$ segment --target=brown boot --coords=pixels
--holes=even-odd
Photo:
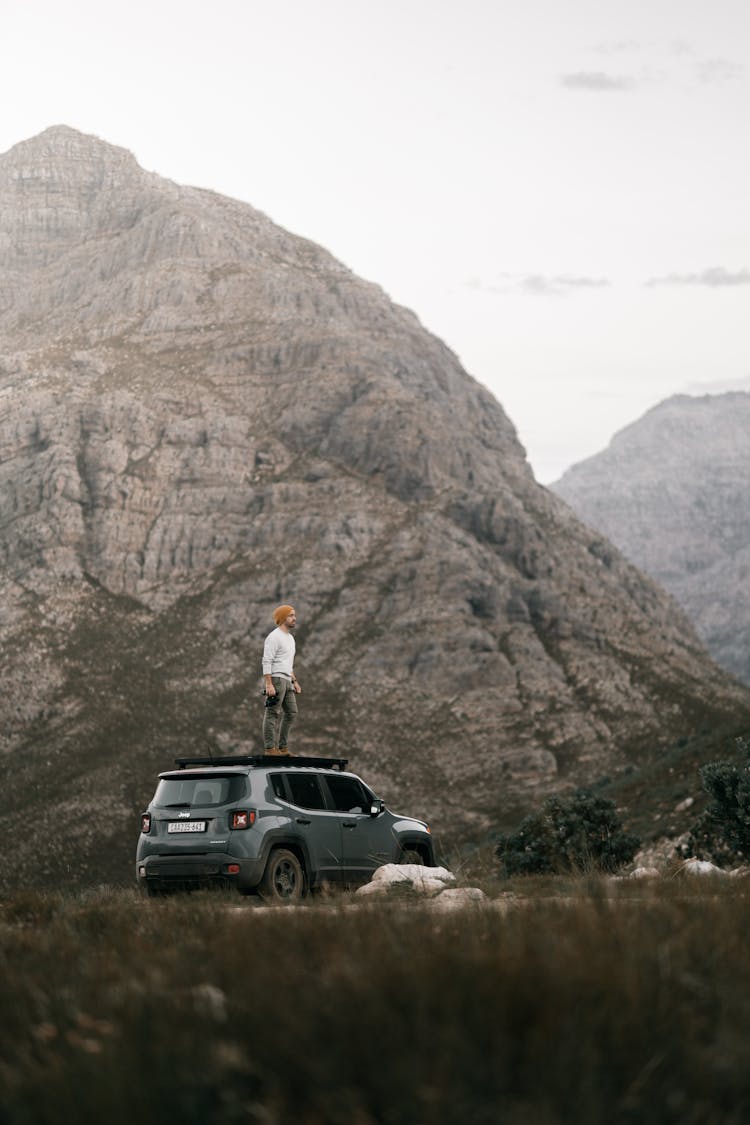
[[[282,752],[278,748],[274,747],[274,748],[264,750],[264,756],[279,756]]]
[[[276,751],[279,755],[286,756],[292,756],[288,748],[284,747],[285,748],[280,748]]]

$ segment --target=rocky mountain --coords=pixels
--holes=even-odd
[[[632,562],[647,572],[675,596],[716,661],[733,674],[750,684],[750,450],[750,393],[736,392],[698,397],[676,396],[664,401],[614,437],[608,449],[569,469],[553,488],[585,522],[609,538]]]
[[[260,650],[277,602],[292,601],[299,615],[297,672],[303,686],[296,750],[345,754],[389,803],[427,817],[446,837],[484,830],[549,790],[618,771],[688,732],[748,717],[750,695],[714,667],[675,603],[534,480],[512,425],[497,402],[416,319],[315,245],[280,229],[251,206],[146,174],[128,152],[64,127],[54,127],[0,156],[0,659],[5,794],[0,819],[5,839],[15,839],[16,869],[5,877],[60,883],[129,879],[139,811],[152,793],[154,774],[180,752],[257,750],[261,744]],[[28,828],[44,824],[44,849]]]

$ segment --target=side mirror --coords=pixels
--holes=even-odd
[[[379,799],[374,799],[371,805],[370,812],[371,817],[376,817],[380,815],[384,810],[385,806],[383,801]]]

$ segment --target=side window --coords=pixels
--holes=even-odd
[[[280,774],[270,774],[270,780],[273,792],[275,796],[283,800],[287,800],[287,798],[283,776]]]
[[[337,811],[348,812],[359,812],[364,813],[369,807],[364,789],[360,782],[354,778],[326,775],[326,782],[333,798],[334,807]]]
[[[313,774],[298,774],[288,773],[287,780],[292,794],[292,802],[299,807],[309,809],[322,809],[326,808],[323,794],[317,776]]]

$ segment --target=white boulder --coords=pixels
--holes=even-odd
[[[690,858],[684,862],[680,868],[681,872],[693,876],[714,876],[727,877],[729,873],[725,870],[708,861],[700,860],[696,858]]]
[[[455,883],[455,877],[451,871],[441,867],[427,867],[417,864],[396,864],[390,863],[377,868],[368,883],[358,889],[357,894],[362,896],[382,894],[387,894],[391,886],[404,884],[408,884],[418,893],[430,896],[440,894],[448,884]]]
[[[440,881],[442,884],[455,883],[455,875],[447,869],[440,867],[428,867],[418,864],[396,864],[390,863],[377,868],[373,874],[372,881],[389,883],[420,880],[427,878]]]
[[[431,906],[440,910],[450,910],[461,909],[471,906],[475,906],[486,901],[486,896],[481,889],[472,887],[464,887],[462,888],[452,888],[443,890],[441,894],[432,901]]]

